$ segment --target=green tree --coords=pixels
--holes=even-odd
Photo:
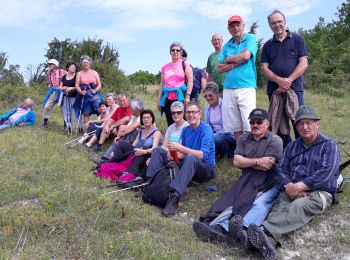
[[[141,90],[145,91],[147,87],[147,85],[156,84],[157,84],[157,76],[147,71],[140,70],[128,76],[132,84],[135,85],[140,86],[141,88]]]

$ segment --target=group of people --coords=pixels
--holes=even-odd
[[[258,45],[254,35],[244,32],[244,23],[242,17],[235,15],[228,19],[228,30],[232,37],[224,46],[222,36],[217,32],[211,37],[215,52],[208,57],[206,76],[200,71],[201,84],[195,83],[196,74],[187,60],[183,47],[178,41],[170,44],[171,61],[161,67],[161,80],[157,100],[157,108],[165,115],[168,126],[165,135],[157,128],[153,110],[145,109],[141,100],[135,99],[130,100],[126,94],[117,95],[113,93],[106,94],[106,102],[100,93],[101,83],[98,73],[90,68],[91,59],[87,56],[81,57],[82,70],[76,74],[76,64],[70,61],[66,67],[67,71],[60,69],[57,60],[49,60],[48,89],[43,108],[43,127],[47,127],[49,118],[54,105],[60,103],[67,133],[71,133],[73,124],[79,125],[83,117],[87,130],[81,141],[89,149],[96,141],[95,152],[102,152],[105,141],[112,137],[114,140],[102,157],[93,157],[92,160],[98,164],[94,175],[113,181],[124,183],[141,179],[148,182],[159,169],[172,160],[178,164],[179,172],[169,184],[170,194],[160,215],[167,217],[174,215],[179,207],[179,202],[191,182],[204,182],[214,178],[217,159],[223,156],[233,157],[233,166],[242,169],[242,174],[227,192],[223,194],[199,220],[193,223],[193,231],[201,240],[233,243],[240,240],[244,248],[256,247],[266,259],[277,259],[276,248],[282,235],[302,227],[315,216],[320,214],[337,201],[335,197],[340,161],[337,145],[333,140],[319,133],[320,119],[313,107],[304,104],[303,89],[303,75],[308,65],[308,55],[306,46],[301,36],[286,29],[286,20],[283,13],[277,10],[268,15],[268,22],[274,36],[263,45],[261,60],[261,70],[268,80],[267,89],[270,106],[268,111],[256,107],[256,69],[255,64]],[[0,129],[14,125],[35,124],[35,115],[32,111],[33,100],[26,99],[22,105],[1,116]],[[207,103],[203,110],[197,100],[201,91]],[[291,119],[296,138],[293,142],[290,136],[289,119]],[[91,114],[99,115],[98,120],[90,121]]]

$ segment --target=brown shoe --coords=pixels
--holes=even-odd
[[[272,260],[276,260],[277,258],[277,254],[275,246],[276,246],[276,241],[271,237],[266,235],[263,230],[256,225],[254,224],[253,224],[248,227],[248,236],[250,241],[253,246],[259,250],[264,257],[265,259]]]

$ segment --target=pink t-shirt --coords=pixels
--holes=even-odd
[[[164,82],[167,88],[178,88],[184,84],[185,82],[185,74],[184,69],[182,65],[182,60],[178,61],[180,62],[174,63],[170,62],[162,67],[161,70],[164,80]],[[173,93],[169,93],[167,98],[170,100],[176,100],[177,96],[176,92],[171,92]],[[189,65],[189,61],[185,61],[185,69]]]
[[[98,76],[97,72],[93,70],[90,70],[86,72],[84,71],[80,71],[80,84],[96,84],[97,86],[97,80]]]

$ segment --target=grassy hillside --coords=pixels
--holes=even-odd
[[[131,191],[109,194],[105,193],[116,188],[98,189],[109,182],[94,177],[90,171],[94,164],[86,159],[93,154],[80,147],[67,149],[63,144],[72,138],[61,135],[62,121],[59,110],[56,108],[49,130],[41,130],[37,126],[17,129],[13,128],[0,134],[0,259],[7,259],[186,259],[251,259],[260,258],[259,254],[242,250],[238,245],[233,247],[202,242],[196,238],[192,230],[192,222],[205,212],[218,197],[230,186],[239,175],[239,171],[231,166],[231,162],[227,160],[219,161],[216,178],[208,183],[190,187],[181,202],[179,210],[175,217],[167,218],[160,217],[160,209],[146,204],[134,197],[135,192]],[[343,193],[339,196],[341,203],[303,228],[286,237],[286,245],[277,252],[285,259],[338,259],[350,257],[350,185],[347,184]],[[336,98],[318,95],[307,92],[305,99],[307,103],[315,106],[322,118],[321,131],[338,141],[347,142],[342,147],[350,153],[350,110],[349,95],[343,98]],[[139,95],[145,102],[146,107],[155,109],[156,89],[151,88],[148,93]],[[267,108],[267,99],[264,91],[260,90],[258,94],[258,106]],[[165,118],[160,119],[157,112],[157,126],[165,130]],[[216,185],[219,191],[213,192],[205,189],[210,185]],[[40,124],[40,105],[35,105]],[[344,171],[344,175],[350,175],[350,168]],[[0,112],[4,112],[7,108],[1,105]],[[343,161],[348,157],[342,152]]]

